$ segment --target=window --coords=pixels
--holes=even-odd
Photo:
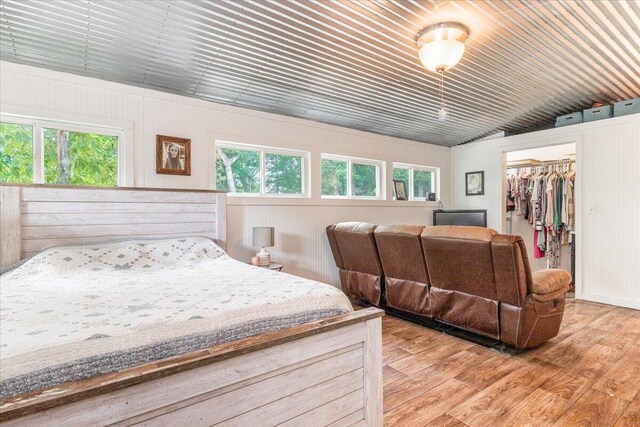
[[[89,127],[57,122],[48,122],[12,117],[5,121],[3,117],[0,128],[0,182],[64,184],[94,186],[117,186],[122,173],[118,154],[122,137],[122,131],[95,127]]]
[[[299,195],[303,194],[303,157],[300,155],[289,155],[269,153],[264,153],[265,169],[265,192],[268,194],[288,194]]]
[[[58,129],[44,128],[44,159],[45,183],[54,184],[65,184],[95,186],[118,186],[118,136],[104,135],[92,133],[74,132]]]
[[[418,199],[426,199],[429,192],[436,192],[436,177],[437,168],[400,164],[394,163],[393,176],[393,180],[402,180],[406,182],[409,199],[413,200]]]
[[[381,198],[380,183],[380,179],[382,167],[382,162],[371,160],[359,159],[328,155],[322,155],[321,166],[321,193],[322,197],[331,198]]]
[[[217,189],[228,191],[232,193],[237,193],[260,194],[260,162],[261,155],[260,151],[255,151],[235,149],[222,147],[217,147],[216,169]]]
[[[238,144],[224,143],[216,143],[216,188],[227,191],[232,194],[274,196],[303,196],[307,195],[305,173],[306,173],[307,153],[290,150],[284,150]]]

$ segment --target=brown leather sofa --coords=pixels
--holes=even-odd
[[[380,225],[375,228],[374,235],[380,258],[384,276],[386,302],[388,306],[394,308],[418,315],[431,316],[427,270],[422,251],[422,245],[420,237],[424,227],[408,225]]]
[[[379,306],[448,324],[494,339],[521,349],[534,347],[557,335],[564,311],[565,295],[569,288],[571,276],[564,270],[545,270],[531,274],[524,243],[519,236],[501,235],[489,228],[446,226],[429,227],[398,225],[377,226],[363,223],[343,223],[327,227],[330,244],[339,269],[343,291],[353,298],[362,299]]]
[[[346,222],[327,227],[327,234],[339,272],[343,292],[349,296],[367,301],[375,305],[380,305],[382,295],[383,279],[383,273],[373,234],[376,225],[361,222]]]

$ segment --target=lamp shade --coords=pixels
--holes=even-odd
[[[253,227],[253,247],[270,247],[274,246],[274,227]]]

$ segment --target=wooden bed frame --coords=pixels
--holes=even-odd
[[[0,420],[3,426],[60,425],[226,425],[230,426],[263,425],[347,426],[356,425],[382,426],[382,375],[381,310],[370,308],[228,343],[95,378],[65,384],[37,392],[0,400]],[[88,188],[36,185],[2,185],[0,189],[0,262],[3,267],[13,264],[52,244],[82,242],[131,237],[205,236],[213,239],[224,248],[226,241],[226,193],[211,191],[120,188]]]

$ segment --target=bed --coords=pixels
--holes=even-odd
[[[1,324],[0,355],[0,420],[5,425],[63,424],[68,425],[249,425],[259,419],[263,425],[382,425],[381,354],[380,311],[373,309],[354,312],[345,296],[332,286],[281,273],[253,267],[230,258],[225,252],[225,194],[220,192],[137,189],[97,189],[2,185],[0,189],[0,204],[2,244],[0,258],[6,271],[0,278]]]

